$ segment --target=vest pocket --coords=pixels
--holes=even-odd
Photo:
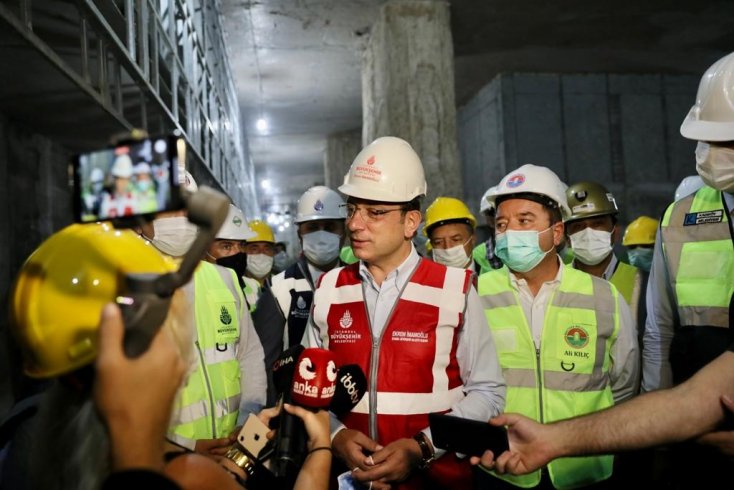
[[[498,354],[503,353],[516,352],[518,348],[517,343],[517,335],[515,327],[495,327],[492,332]]]

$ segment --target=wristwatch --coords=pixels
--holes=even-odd
[[[428,438],[424,432],[419,432],[412,437],[419,444],[421,451],[421,459],[418,464],[418,468],[422,470],[428,468],[431,463],[435,460],[435,452]]]

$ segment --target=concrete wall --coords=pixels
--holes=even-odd
[[[17,374],[20,363],[12,343],[8,344],[8,311],[9,291],[17,271],[28,256],[43,240],[55,231],[72,222],[72,193],[69,185],[68,170],[71,154],[68,150],[26,128],[14,123],[0,113],[0,413],[5,413],[12,402],[10,383],[11,375]],[[25,385],[16,385],[23,391]]]
[[[590,75],[525,74],[499,75],[481,90],[458,114],[459,140],[464,186],[464,196],[473,210],[478,211],[480,199],[485,190],[496,183],[508,172],[527,162],[552,168],[568,185],[583,180],[594,180],[602,183],[614,193],[621,210],[621,221],[627,222],[643,213],[658,218],[672,198],[676,187],[682,178],[695,173],[694,150],[696,144],[681,137],[677,130],[694,101],[699,78],[691,76],[595,74]]]
[[[353,130],[330,134],[327,139],[327,146],[324,156],[324,163],[325,185],[330,188],[336,190],[344,181],[344,177],[348,171],[354,159],[362,148],[362,128]]]
[[[363,129],[363,145],[381,136],[396,136],[407,140],[421,158],[428,185],[426,205],[439,195],[457,195],[462,187],[457,148],[456,115],[454,81],[453,46],[449,18],[449,3],[444,1],[392,0],[381,6],[379,18],[372,27],[369,41],[363,55],[362,72]]]

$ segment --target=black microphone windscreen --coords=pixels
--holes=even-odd
[[[294,371],[298,360],[305,347],[301,345],[296,345],[284,351],[281,355],[273,364],[273,384],[278,395],[290,391]]]
[[[341,367],[338,372],[337,376],[335,392],[330,405],[329,410],[338,416],[345,414],[353,409],[358,403],[364,395],[367,389],[367,380],[365,375],[361,368],[355,364],[349,364]]]

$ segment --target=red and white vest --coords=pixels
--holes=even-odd
[[[369,390],[351,413],[341,418],[348,428],[361,431],[383,445],[401,438],[409,438],[428,426],[428,413],[447,411],[463,397],[463,383],[456,355],[459,333],[463,325],[467,294],[471,285],[472,271],[448,267],[422,259],[401,293],[378,342],[373,340],[357,263],[330,271],[323,276],[314,296],[313,320],[322,332],[329,332],[324,346],[334,352],[338,364],[358,364],[367,376]],[[431,466],[431,473],[439,473],[456,482],[457,459],[450,453]]]

